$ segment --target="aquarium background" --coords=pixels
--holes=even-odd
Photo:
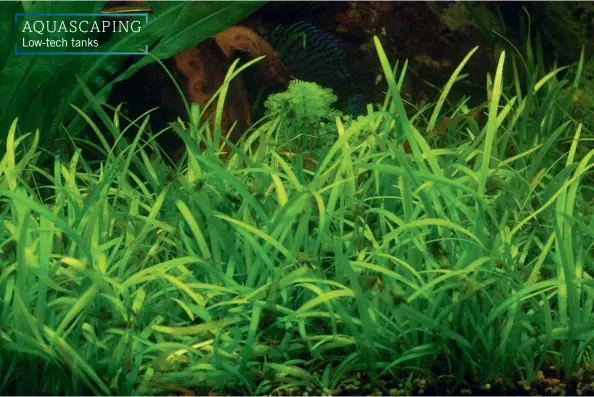
[[[591,2],[63,2],[20,1],[0,3],[0,253],[0,395],[591,395],[594,391],[594,103],[594,8]],[[146,17],[140,34],[80,34],[75,39],[98,40],[88,54],[19,54],[32,37],[23,26],[40,15],[57,22],[65,14],[91,14],[94,21],[127,21]],[[149,54],[113,55],[146,47]],[[71,38],[70,33],[56,32],[53,39]]]

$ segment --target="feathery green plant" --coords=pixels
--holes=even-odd
[[[266,115],[272,117],[281,119],[282,128],[291,139],[301,135],[308,135],[313,139],[313,131],[316,130],[320,123],[326,121],[332,121],[337,117],[343,115],[339,112],[331,107],[337,101],[337,97],[333,93],[332,89],[322,87],[316,83],[303,81],[295,79],[290,82],[286,92],[271,94],[265,102]]]

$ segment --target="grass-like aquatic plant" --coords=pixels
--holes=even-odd
[[[88,121],[106,155],[100,167],[93,168],[78,152],[69,160],[56,156],[49,168],[37,162],[39,133],[16,136],[17,120],[12,124],[0,168],[0,390],[21,394],[83,394],[140,395],[173,393],[294,394],[309,390],[315,393],[336,394],[382,385],[391,392],[407,392],[417,377],[434,384],[444,380],[454,390],[467,384],[535,379],[546,358],[568,374],[592,360],[594,210],[591,178],[594,150],[580,151],[581,141],[593,135],[571,119],[567,97],[579,86],[579,76],[571,83],[559,79],[562,69],[544,73],[524,62],[530,85],[519,84],[518,62],[512,60],[516,77],[511,89],[504,89],[503,69],[510,56],[503,52],[489,90],[483,125],[472,118],[449,129],[457,144],[435,149],[425,137],[442,119],[470,112],[464,101],[446,108],[447,96],[474,50],[459,65],[436,102],[409,119],[399,93],[407,67],[391,66],[377,38],[375,43],[389,89],[383,105],[354,120],[337,118],[334,143],[320,155],[313,169],[270,148],[284,130],[279,117],[257,123],[228,159],[219,159],[215,154],[221,134],[216,130],[226,89],[222,87],[215,121],[215,139],[204,141],[209,148],[201,153],[199,140],[211,135],[211,124],[195,120],[175,126],[188,148],[183,163],[167,173],[157,147],[140,139],[149,118],[132,121],[141,127],[134,141],[110,148],[104,133],[122,133],[120,115],[108,116],[89,92],[87,98],[104,123],[100,126]]]

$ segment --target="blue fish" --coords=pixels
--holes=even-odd
[[[306,81],[312,81],[326,87],[336,87],[344,84],[352,73],[349,65],[349,61],[343,50],[341,41],[325,31],[309,23],[299,22],[288,25],[278,25],[272,34],[271,44],[278,51],[280,59],[295,78]]]
[[[362,94],[353,94],[348,96],[345,101],[340,104],[339,108],[344,114],[349,115],[355,118],[358,116],[367,114],[367,104]]]

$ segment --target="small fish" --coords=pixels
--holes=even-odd
[[[380,276],[376,275],[361,275],[359,276],[359,280],[362,290],[366,291],[370,289],[383,290],[385,286]]]
[[[348,60],[342,48],[342,42],[327,32],[311,24],[303,22],[300,22],[288,25],[280,25],[273,31],[271,41],[272,46],[277,49],[279,58],[295,78],[307,81],[313,81],[322,85],[331,87],[344,82],[351,74]]]
[[[447,133],[449,129],[457,126],[463,121],[468,118],[472,118],[476,120],[480,115],[484,106],[480,105],[470,110],[468,113],[461,115],[453,117],[443,117],[431,131],[426,135],[430,137],[435,137],[443,135]]]
[[[120,14],[153,13],[153,7],[144,7],[141,5],[145,2],[142,0],[136,0],[132,1],[121,1],[109,2],[112,4],[107,4],[100,13],[103,14]]]
[[[362,95],[360,94],[354,94],[349,96],[348,96],[344,104],[340,107],[344,114],[351,115],[354,119],[358,116],[363,115],[367,113],[367,105]]]
[[[127,21],[133,17],[129,16],[122,17],[121,14],[153,14],[153,7],[141,7],[142,1],[131,1],[128,5],[120,6],[113,6],[111,7],[107,6],[99,12],[106,17],[104,18],[112,18],[116,20]]]
[[[100,13],[103,14],[132,14],[153,13],[153,7],[132,7],[122,6],[120,7],[116,7],[103,9]]]

